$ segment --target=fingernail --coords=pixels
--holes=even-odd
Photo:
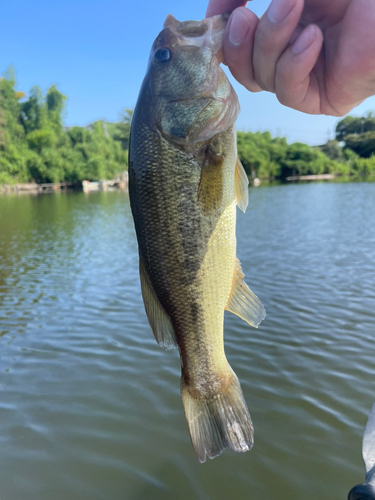
[[[270,21],[274,23],[278,24],[285,20],[288,15],[296,3],[292,0],[273,0],[267,11],[267,15]]]
[[[232,17],[228,36],[229,42],[233,45],[240,45],[245,39],[248,33],[250,26],[249,20],[245,16],[241,11],[235,11]]]
[[[292,52],[295,54],[299,54],[303,52],[309,48],[311,46],[315,39],[315,31],[313,27],[314,26],[310,26],[306,29],[305,29],[295,42],[292,47]]]

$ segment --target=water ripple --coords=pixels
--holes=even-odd
[[[374,326],[375,312],[375,184],[319,184],[269,187],[251,190],[249,211],[238,219],[238,254],[249,284],[267,308],[267,318],[256,331],[231,314],[225,313],[225,341],[228,358],[239,377],[255,426],[255,449],[244,455],[226,451],[219,459],[201,466],[193,456],[179,393],[180,366],[177,351],[164,352],[155,343],[144,312],[139,285],[137,248],[128,200],[122,193],[102,193],[0,198],[0,431],[2,500],[97,499],[142,500],[193,499],[303,498],[307,500],[345,498],[348,490],[364,478],[360,453],[362,429],[375,396],[374,376],[375,370]]]

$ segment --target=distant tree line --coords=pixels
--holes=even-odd
[[[335,139],[319,147],[311,147],[305,144],[297,142],[289,145],[285,138],[273,138],[269,132],[244,133],[238,131],[238,153],[248,175],[264,179],[283,179],[292,175],[307,175],[331,173],[338,175],[368,175],[375,174],[375,117],[371,112],[363,117],[348,116],[337,123]]]
[[[112,179],[127,167],[127,156],[132,110],[123,110],[118,123],[98,121],[86,127],[63,127],[63,120],[66,98],[53,84],[45,94],[36,86],[31,89],[28,97],[15,89],[16,81],[13,70],[9,69],[0,82],[0,183],[35,181],[39,183],[49,182]],[[371,112],[363,117],[348,116],[337,123],[335,139],[319,147],[313,147],[297,142],[289,145],[285,138],[274,137],[268,132],[238,132],[238,153],[248,175],[264,179],[284,179],[288,176],[331,173],[339,175],[366,175],[375,174],[375,117]]]
[[[131,110],[125,110],[119,123],[109,123],[98,121],[87,127],[74,127],[68,128],[63,126],[63,115],[67,98],[57,89],[56,85],[52,85],[45,94],[36,85],[31,89],[27,100],[24,93],[15,90],[16,82],[14,74],[11,68],[0,80],[0,183],[35,181],[39,183],[90,180],[111,179],[127,168],[127,152],[131,115]]]

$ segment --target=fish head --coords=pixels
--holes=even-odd
[[[239,110],[238,99],[224,72],[220,67],[223,58],[222,47],[222,38],[228,19],[227,15],[217,16],[199,21],[191,21],[179,22],[170,14],[164,24],[164,28],[157,37],[152,46],[145,82],[149,96],[148,101],[150,118],[165,138],[173,142],[192,148],[198,143],[206,141],[218,133],[225,130],[236,121]]]
[[[227,19],[223,16],[218,16],[200,21],[191,21],[179,22],[170,14],[165,20],[164,28],[155,40],[151,50],[149,65],[151,90],[153,95],[172,100],[190,98],[209,93],[215,87],[219,65],[222,60],[222,37]]]

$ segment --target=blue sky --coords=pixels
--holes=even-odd
[[[12,63],[17,71],[18,89],[28,92],[32,85],[37,84],[44,90],[54,83],[69,97],[65,119],[66,125],[84,125],[101,117],[114,122],[123,107],[134,107],[147,62],[149,50],[154,39],[160,30],[167,14],[171,13],[180,20],[204,18],[206,2],[195,0],[180,2],[170,0],[152,1],[83,0],[56,2],[41,0],[33,2],[20,1],[3,3],[1,8],[0,39],[0,73]],[[234,82],[235,88],[239,96],[242,111],[237,123],[239,130],[261,131],[269,130],[275,135],[285,135],[290,142],[299,141],[315,144],[326,142],[328,136],[332,137],[337,118],[305,115],[281,106],[273,95],[266,93],[251,94]],[[375,97],[371,97],[352,112],[358,115],[375,108]],[[250,5],[259,16],[267,7],[270,0],[254,0]]]

